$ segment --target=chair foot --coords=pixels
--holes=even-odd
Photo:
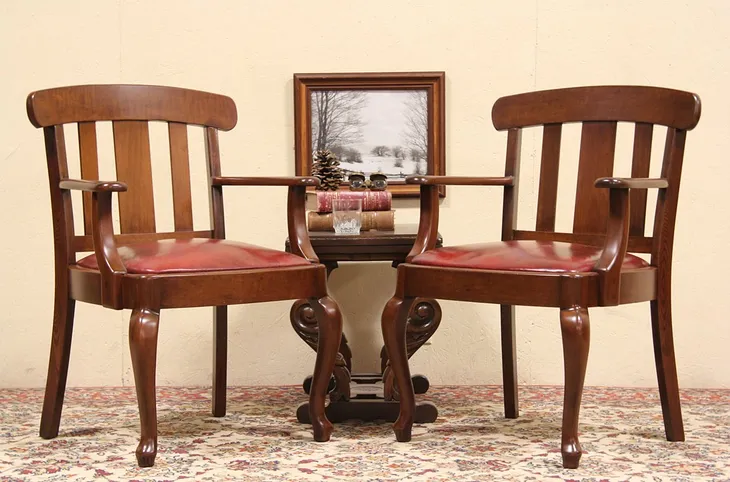
[[[136,457],[138,462],[138,466],[144,468],[153,466],[157,452],[157,441],[151,437],[145,437],[140,439],[140,441],[136,450]]]
[[[574,439],[562,444],[561,451],[563,468],[572,469],[578,468],[580,459],[582,454],[582,450],[577,439]]]
[[[313,420],[312,423],[314,438],[315,442],[326,442],[330,440],[331,435],[333,431],[333,425],[325,416],[317,420]]]
[[[401,422],[400,418],[393,424],[393,430],[395,434],[396,438],[398,442],[410,442],[412,438],[412,428],[413,422]]]

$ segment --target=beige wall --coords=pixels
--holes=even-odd
[[[498,175],[502,172],[505,138],[491,127],[490,106],[499,96],[529,90],[588,84],[651,84],[696,91],[704,102],[699,128],[689,134],[675,246],[675,334],[681,386],[730,388],[728,301],[728,243],[727,180],[730,176],[728,124],[730,73],[730,1],[681,1],[424,1],[169,1],[93,0],[85,1],[0,2],[0,224],[7,234],[0,241],[0,293],[2,304],[0,347],[0,386],[41,386],[45,379],[52,310],[52,235],[42,136],[26,119],[23,100],[31,90],[69,84],[129,82],[175,85],[228,94],[239,104],[239,127],[222,137],[224,175],[293,174],[292,72],[445,70],[447,74],[447,169],[450,174]],[[230,384],[296,384],[310,371],[314,355],[291,331],[288,319],[288,301],[231,308]],[[414,368],[438,384],[500,383],[497,306],[444,302],[444,321],[432,344],[413,357]],[[587,384],[655,386],[647,304],[592,310],[593,340]],[[126,329],[129,314],[78,304],[69,385],[126,385],[132,383]],[[331,292],[342,305],[359,369],[374,370],[380,342],[377,318],[394,285],[394,271],[386,264],[348,264],[331,276]],[[206,385],[210,380],[211,325],[209,308],[164,312],[159,339],[159,384]],[[556,384],[562,383],[562,355],[556,310],[518,308],[518,351],[521,383]],[[281,248],[285,235],[283,190],[229,190],[226,203],[229,237]],[[501,207],[498,189],[452,188],[443,204],[441,231],[449,244],[498,239]],[[534,223],[537,133],[525,136],[520,212],[522,228]],[[196,225],[206,226],[207,209],[204,188],[194,191]],[[417,219],[414,202],[397,203],[400,222]],[[570,226],[570,197],[560,199],[558,225]],[[170,212],[169,187],[156,200],[158,213]],[[565,168],[560,182],[574,183],[575,169]],[[627,153],[628,133],[620,131],[619,153]],[[564,154],[575,157],[578,147],[565,142]],[[194,173],[204,174],[199,148]],[[165,150],[155,135],[153,153]]]

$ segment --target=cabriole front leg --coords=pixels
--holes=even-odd
[[[416,407],[415,402],[415,395],[409,369],[406,342],[406,334],[408,315],[415,299],[394,297],[389,300],[384,309],[381,320],[383,336],[390,363],[390,367],[394,375],[398,389],[400,401],[399,415],[393,427],[397,440],[401,442],[410,441]]]
[[[578,423],[588,357],[590,336],[590,327],[588,309],[578,306],[574,306],[566,309],[561,309],[560,318],[564,356],[564,366],[565,380],[561,451],[564,468],[577,468],[582,454],[582,450],[578,438]]]
[[[439,327],[442,316],[442,311],[437,301],[433,299],[417,298],[407,318],[406,331],[406,343],[407,355],[409,359],[432,337]],[[394,383],[395,379],[389,365],[387,352],[385,345],[381,351],[381,372],[383,373],[384,395],[384,400],[398,400],[398,390]],[[429,387],[428,378],[416,374],[412,379],[415,393],[419,394],[426,393]]]
[[[290,320],[293,328],[300,338],[316,352],[318,347],[319,339],[319,328],[313,307],[309,300],[301,299],[294,303],[290,311]],[[350,381],[351,383],[352,354],[346,337],[343,332],[341,337],[334,369],[334,386],[330,392],[330,400],[333,402],[350,400],[351,394]],[[310,394],[311,386],[311,377],[307,377],[304,383],[305,392]]]
[[[328,297],[317,299],[309,299],[318,323],[318,341],[316,362],[310,391],[309,412],[315,440],[321,442],[328,441],[333,429],[332,423],[327,419],[325,412],[325,401],[329,384],[334,368],[342,333],[342,316],[338,306],[335,301]]]
[[[129,334],[130,349],[139,409],[141,429],[141,435],[139,444],[136,450],[136,455],[139,467],[151,467],[154,463],[157,447],[156,384],[156,359],[159,317],[159,313],[151,309],[133,309],[130,321]]]

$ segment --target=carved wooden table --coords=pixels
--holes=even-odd
[[[330,403],[326,410],[329,421],[338,422],[350,419],[395,421],[399,410],[398,395],[394,379],[391,375],[385,348],[380,351],[381,367],[380,373],[352,374],[352,355],[347,339],[343,333],[330,390]],[[310,232],[311,243],[320,260],[328,268],[328,274],[338,267],[339,261],[391,261],[394,267],[403,262],[415,241],[417,230],[417,225],[399,225],[392,231],[370,231],[352,236],[339,236],[331,232]],[[436,300],[419,298],[414,305],[407,323],[407,352],[409,358],[431,337],[438,327],[441,319],[441,309]],[[294,331],[316,352],[318,341],[317,322],[307,300],[297,300],[291,308],[290,317]],[[417,406],[415,423],[427,423],[435,421],[438,415],[437,407],[430,403],[422,403]],[[427,377],[416,375],[412,378],[416,394],[426,393],[429,387]],[[310,423],[307,402],[297,408],[297,420],[302,423]],[[305,393],[309,393],[311,377],[306,378],[303,385]],[[441,247],[442,239],[439,234],[437,247]],[[284,249],[290,250],[288,238]]]

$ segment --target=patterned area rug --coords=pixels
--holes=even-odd
[[[209,416],[210,394],[206,388],[159,388],[158,395],[160,446],[155,468],[139,469],[133,454],[137,440],[138,420],[134,391],[130,388],[100,389],[71,389],[67,394],[59,438],[44,441],[37,436],[42,397],[41,390],[0,390],[0,480],[190,480],[299,481],[316,480],[339,481],[513,481],[517,480],[620,481],[730,481],[730,390],[687,390],[682,393],[687,442],[670,444],[664,438],[661,410],[656,390],[586,388],[581,417],[581,439],[585,452],[578,470],[561,469],[559,449],[562,389],[558,387],[527,387],[521,390],[521,418],[514,420],[503,419],[500,387],[434,387],[423,399],[435,402],[441,410],[438,422],[416,426],[411,444],[396,443],[389,424],[353,422],[338,425],[330,443],[313,443],[308,427],[295,422],[295,407],[306,398],[297,387],[242,387],[229,389],[228,415],[220,420]]]

